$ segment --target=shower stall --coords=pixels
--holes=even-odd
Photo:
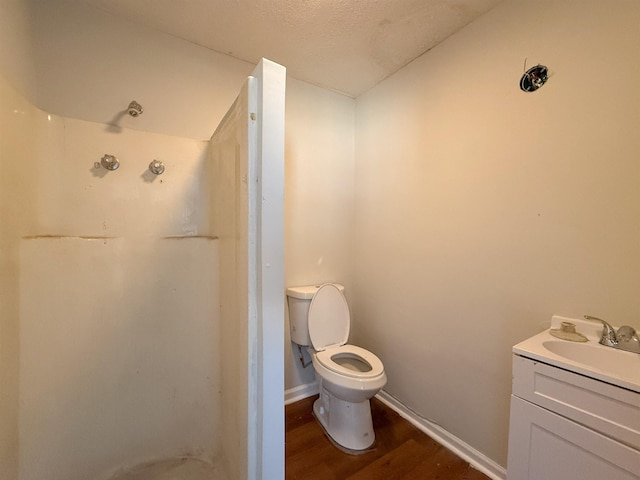
[[[0,77],[2,136],[0,142],[0,205],[3,221],[0,233],[1,288],[0,389],[0,463],[2,480],[103,480],[122,477],[128,470],[190,459],[209,464],[217,479],[284,479],[283,360],[283,243],[284,67],[263,59],[243,86],[238,97],[209,142],[133,130],[55,116],[36,109]],[[105,154],[118,158],[118,169],[107,169],[98,162]]]

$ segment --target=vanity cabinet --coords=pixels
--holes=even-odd
[[[597,380],[518,355],[513,355],[513,381],[511,402],[507,480],[640,480],[640,393]]]

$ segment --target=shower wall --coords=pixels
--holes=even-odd
[[[35,156],[32,140],[37,112],[0,74],[0,218],[2,222],[0,230],[0,479],[17,479],[18,471],[19,348],[19,252],[21,232],[30,229],[34,215],[34,205],[33,186],[29,181],[30,169]]]
[[[219,398],[217,240],[212,237],[209,208],[211,175],[204,167],[207,142],[134,130],[154,130],[208,138],[252,66],[182,41],[113,18],[71,2],[31,2],[20,0],[0,0],[0,13],[6,28],[0,29],[0,71],[5,77],[0,84],[0,369],[0,479],[95,479],[120,467],[166,455],[191,454],[212,458],[220,442],[217,430]],[[45,114],[31,104],[61,106],[71,114],[111,124],[83,122]],[[121,169],[110,173],[92,166],[105,153],[113,153],[121,159]],[[133,96],[145,106],[145,115],[135,120],[120,113]],[[168,168],[162,177],[151,176],[146,167],[154,157],[163,161]],[[190,109],[191,115],[175,115],[182,108]],[[167,63],[180,68],[165,72]],[[120,34],[116,42],[106,32]],[[105,59],[122,59],[107,65]]]
[[[211,231],[209,204],[211,175],[206,166],[206,142],[136,131],[55,116],[27,107],[32,113],[31,156],[20,164],[27,170],[8,179],[9,184],[22,180],[18,194],[2,202],[33,220],[16,224],[7,243],[14,249],[11,265],[20,283],[8,286],[17,293],[19,316],[20,409],[19,414],[19,476],[20,480],[102,478],[122,467],[167,456],[194,455],[210,459],[216,456],[219,383],[218,261],[217,242]],[[115,154],[122,161],[119,170],[109,172],[93,165],[105,153]],[[149,173],[147,164],[156,157],[167,165],[162,177]],[[18,344],[12,345],[14,359]]]
[[[30,224],[34,205],[27,180],[29,166],[32,159],[33,108],[22,96],[26,93],[32,99],[35,95],[35,78],[32,60],[32,44],[30,40],[30,13],[25,3],[19,0],[0,0],[0,16],[2,23],[0,30],[0,261],[0,478],[15,479],[18,473],[18,450],[19,320],[18,277],[19,265],[19,233]]]
[[[249,319],[248,297],[249,293],[248,262],[248,204],[247,191],[248,143],[247,120],[247,85],[245,84],[238,98],[212,138],[209,145],[209,157],[214,173],[214,186],[210,203],[214,206],[212,218],[215,229],[219,236],[220,270],[222,281],[220,285],[220,335],[224,340],[220,345],[220,389],[222,393],[220,400],[220,409],[223,413],[218,434],[222,440],[220,448],[220,461],[229,478],[247,478],[249,363],[248,323]]]

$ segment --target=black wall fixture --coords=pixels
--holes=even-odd
[[[548,67],[541,65],[536,65],[525,72],[522,77],[520,81],[520,89],[526,92],[531,92],[535,91],[543,85],[545,84],[548,79]]]

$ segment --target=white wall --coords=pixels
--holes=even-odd
[[[361,97],[356,102],[355,272],[353,301],[355,321],[353,340],[379,354],[388,372],[387,392],[499,463],[506,466],[511,345],[537,332],[555,314],[578,317],[587,312],[620,324],[640,325],[640,228],[639,154],[640,71],[636,59],[640,44],[640,6],[639,2],[555,1],[530,2],[514,0],[502,4]],[[551,71],[549,83],[535,93],[523,93],[518,86],[525,57],[528,67],[543,62]]]
[[[0,16],[2,23],[0,30],[0,216],[2,223],[0,230],[0,472],[7,478],[18,478],[19,342],[19,244],[21,231],[33,220],[33,203],[28,182],[29,168],[34,156],[32,138],[35,109],[23,98],[25,94],[35,95],[35,79],[30,37],[29,11],[21,0],[0,0]]]
[[[0,18],[2,18],[2,27],[0,31],[0,70],[8,83],[24,97],[33,101],[37,94],[37,80],[34,61],[33,34],[32,12],[26,0],[0,0]]]
[[[285,282],[287,286],[305,285],[333,281],[344,283],[349,298],[352,285],[352,272],[354,173],[354,100],[350,98],[289,78],[287,82],[285,160]],[[290,342],[288,312],[285,308],[287,319],[285,327],[285,390],[311,383],[315,379],[312,366],[303,369],[299,362],[297,348]]]
[[[34,219],[34,210],[33,187],[28,180],[35,155],[32,138],[37,112],[0,74],[0,217],[2,221],[0,232],[0,472],[8,478],[18,478],[18,421],[19,399],[19,334],[20,330],[19,285],[19,267],[20,235],[30,226]]]
[[[200,139],[209,139],[235,97],[241,84],[254,67],[250,64],[179,39],[144,26],[131,23],[77,1],[67,0],[29,0],[32,10],[33,47],[37,82],[37,97],[34,103],[42,109],[64,116],[142,130]],[[137,100],[146,110],[141,117],[134,119],[123,113],[131,100]]]

